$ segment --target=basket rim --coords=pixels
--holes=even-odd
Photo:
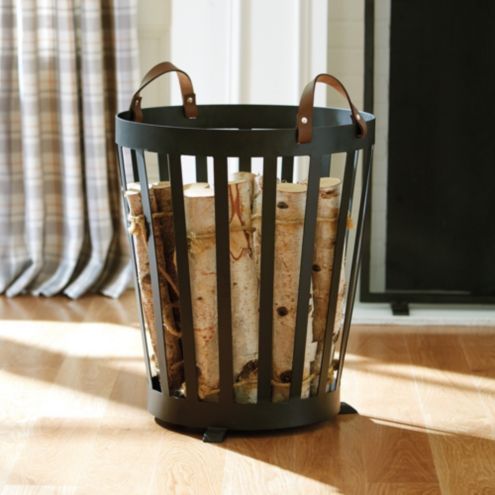
[[[131,111],[127,109],[116,114],[116,121],[123,121],[140,126],[156,127],[160,128],[175,129],[214,131],[232,132],[290,130],[296,130],[295,118],[293,125],[288,126],[268,127],[259,127],[247,129],[243,129],[228,127],[219,127],[188,125],[181,125],[150,122],[134,122],[131,118]],[[267,109],[293,111],[295,115],[299,108],[295,105],[271,104],[228,104],[222,103],[220,104],[206,104],[198,105],[199,114],[201,109],[206,110],[223,109],[256,110]],[[315,113],[332,113],[341,117],[350,117],[351,111],[345,107],[328,107],[314,106]],[[143,108],[144,117],[151,112],[166,110],[182,112],[184,108],[180,105],[164,105]],[[369,112],[359,111],[367,124],[374,122],[376,119],[375,115]],[[352,122],[333,125],[322,125],[314,124],[314,129],[342,127],[343,126],[352,125]],[[184,119],[190,123],[195,123],[202,119]]]
[[[302,144],[297,142],[296,116],[298,107],[282,105],[227,104],[216,105],[199,105],[199,114],[197,119],[187,119],[184,115],[182,106],[165,106],[151,107],[143,109],[144,123],[131,120],[132,113],[128,110],[116,114],[116,143],[120,146],[136,149],[144,149],[151,152],[187,155],[208,155],[239,156],[239,154],[249,154],[253,156],[263,156],[276,155],[280,156],[335,153],[364,148],[375,142],[375,116],[366,112],[360,113],[368,126],[368,134],[364,137],[358,137],[349,109],[326,107],[315,107],[313,117],[313,138],[311,142]]]

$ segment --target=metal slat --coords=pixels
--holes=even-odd
[[[260,297],[259,330],[258,387],[258,402],[271,401],[272,358],[273,336],[273,291],[274,269],[275,221],[276,182],[277,174],[277,164],[276,157],[265,157],[263,167],[262,225],[261,230],[262,236],[260,270]]]
[[[169,174],[171,181],[171,188],[174,230],[176,245],[176,258],[178,275],[182,343],[184,360],[184,367],[187,401],[198,402],[198,381],[197,377],[193,321],[189,269],[188,246],[184,204],[182,171],[180,155],[168,155],[169,169]]]
[[[239,171],[251,172],[251,157],[249,156],[244,156],[244,155],[239,157]]]
[[[340,276],[342,267],[342,262],[344,251],[344,246],[347,233],[347,220],[350,203],[354,188],[355,169],[357,158],[357,151],[347,152],[344,176],[344,180],[339,214],[334,252],[334,257],[332,269],[331,284],[325,333],[321,368],[318,389],[319,394],[325,393],[327,378],[329,367],[330,352],[332,344],[332,336],[334,327],[336,306],[338,297]]]
[[[365,71],[364,78],[364,111],[372,113],[374,110],[374,91],[375,83],[374,79],[375,71],[375,0],[365,0],[364,13],[364,73]]]
[[[230,256],[229,223],[228,174],[226,157],[214,157],[215,203],[216,266],[217,280],[217,306],[219,358],[220,391],[219,396],[222,403],[233,402],[233,363],[232,340],[231,301]]]
[[[282,158],[282,181],[289,182],[293,182],[294,168],[294,157],[292,156],[287,156]]]
[[[196,161],[196,181],[199,182],[207,182],[208,180],[207,161],[207,157],[205,156],[197,156],[195,157]]]
[[[167,155],[163,153],[159,153],[158,156],[158,161],[159,177],[160,181],[168,181],[169,179],[169,175],[168,164]]]
[[[373,146],[368,146],[365,151],[363,163],[364,169],[363,179],[364,178],[359,207],[358,221],[352,259],[352,267],[350,277],[348,284],[348,290],[342,337],[339,355],[339,360],[335,388],[340,386],[342,372],[348,341],[352,316],[352,309],[353,309],[357,284],[363,239],[363,232],[367,214],[368,199],[371,177],[371,167],[373,151]]]
[[[331,155],[323,155],[321,158],[321,177],[330,177],[330,173]]]
[[[304,223],[299,280],[299,284],[294,342],[292,368],[292,375],[290,393],[290,398],[301,397],[306,341],[309,303],[316,224],[319,193],[320,171],[321,157],[311,156],[310,160]]]
[[[373,192],[372,185],[373,177],[371,174],[367,198],[366,215],[364,221],[362,242],[364,247],[362,257],[360,275],[360,295],[362,300],[367,302],[371,301],[370,296],[371,258],[371,206],[373,203]],[[373,296],[379,299],[381,295],[386,297],[382,301],[387,302],[393,299],[395,294],[387,295],[393,291],[388,291],[387,294],[374,294]],[[365,178],[365,167],[363,167],[362,179],[364,184]],[[395,296],[397,301],[401,299]],[[413,302],[409,297],[408,301]]]
[[[132,169],[133,179],[134,183],[139,181],[139,177],[137,161],[136,154],[136,150],[132,149],[131,150],[131,159]]]
[[[156,252],[155,238],[153,234],[153,218],[151,208],[147,173],[145,159],[143,150],[137,150],[136,153],[138,173],[141,187],[141,198],[143,211],[148,227],[148,254],[152,293],[154,321],[157,337],[157,341],[158,359],[160,371],[160,381],[162,393],[169,392],[166,357],[165,352],[164,329],[162,313],[162,300],[160,290],[159,275]]]
[[[354,168],[354,172],[351,179],[353,187],[354,188],[356,181],[358,171],[359,155],[360,151],[358,149],[355,161],[356,165]],[[350,229],[347,228],[344,243],[344,259],[348,259],[347,258],[348,245],[350,236]],[[349,200],[348,211],[348,216],[351,216],[353,208],[354,200],[354,193],[352,192]]]
[[[149,352],[145,329],[145,323],[141,293],[139,289],[138,278],[137,257],[133,240],[132,234],[128,233],[128,237],[134,274],[134,283],[137,284],[134,291],[136,296],[136,300],[138,311],[138,315],[141,331],[142,342],[145,358],[145,364],[149,387],[152,387],[152,377],[150,357]],[[116,145],[117,152],[118,156],[122,206],[126,223],[129,213],[130,213],[128,204],[125,198],[125,193],[127,189],[127,183],[123,150],[121,146]]]

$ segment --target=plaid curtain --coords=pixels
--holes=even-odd
[[[122,219],[117,169],[114,150],[114,114],[127,106],[137,82],[137,0],[0,0],[0,292],[12,297],[21,293],[50,296],[61,292],[75,299],[89,291],[116,297],[129,285],[131,275],[126,236]]]

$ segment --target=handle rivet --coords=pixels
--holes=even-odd
[[[191,97],[187,97],[186,101],[187,103],[192,104],[193,102],[193,98]]]
[[[306,124],[308,123],[308,118],[303,116],[302,118],[301,116],[301,123],[305,125]]]

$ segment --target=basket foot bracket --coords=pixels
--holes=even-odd
[[[215,427],[208,427],[204,433],[202,438],[203,442],[210,443],[221,443],[225,439],[227,432],[227,428]]]
[[[401,301],[395,301],[390,304],[393,316],[410,316],[409,305],[407,302]]]
[[[340,407],[339,415],[352,414],[358,414],[358,411],[354,408],[348,404],[344,402],[341,402]]]

